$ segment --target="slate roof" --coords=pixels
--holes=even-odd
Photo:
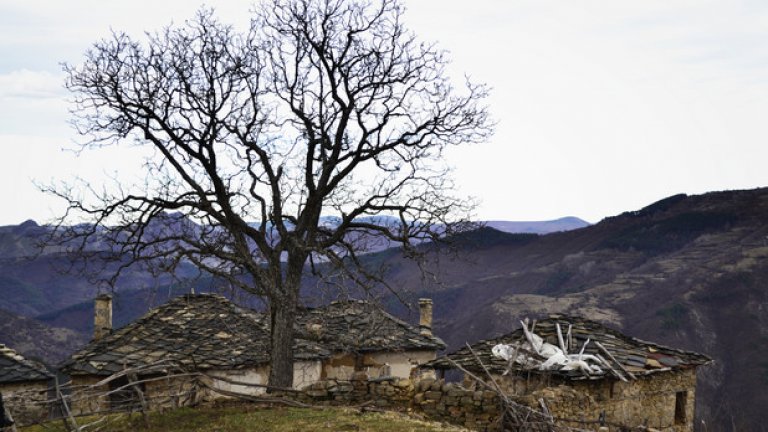
[[[69,374],[85,374],[108,375],[127,368],[151,366],[161,360],[176,363],[194,370],[219,369],[241,369],[269,363],[269,328],[264,315],[235,305],[222,296],[210,294],[180,296],[160,307],[154,309],[136,321],[97,341],[93,341],[74,355],[62,365],[62,371]],[[296,340],[295,357],[299,359],[321,358],[329,355],[328,351],[313,342]]]
[[[437,350],[447,347],[441,339],[433,335],[422,335],[417,326],[411,325],[387,313],[373,303],[357,300],[333,302],[329,305],[317,308],[308,308],[300,312],[298,319],[298,334],[304,339],[316,341],[332,351],[345,351],[368,352],[372,351]]]
[[[0,343],[0,384],[21,382],[38,381],[45,381],[53,377],[42,364],[36,362],[25,358],[12,349]]]
[[[569,353],[577,353],[589,337],[591,341],[583,353],[606,357],[594,342],[599,342],[608,350],[625,369],[636,376],[700,366],[711,362],[710,358],[703,354],[671,348],[627,336],[598,322],[579,317],[559,315],[551,315],[548,319],[536,321],[534,332],[549,343],[558,346],[556,323],[559,323],[564,337],[571,324],[572,342]],[[526,340],[522,328],[497,338],[479,341],[470,347],[491,373],[503,373],[507,368],[507,361],[494,356],[491,351],[492,347],[498,344],[510,344]],[[482,368],[468,348],[465,347],[427,363],[422,366],[438,369],[455,369],[448,359],[452,360],[471,372],[482,373]],[[559,375],[564,378],[577,380],[588,379],[579,371],[546,371],[541,373]],[[589,379],[600,379],[612,376],[609,372],[603,375],[590,376]],[[521,370],[519,365],[515,364],[515,369]]]
[[[145,367],[163,360],[196,370],[217,369],[242,369],[269,363],[269,344],[270,336],[268,318],[263,314],[237,306],[222,296],[211,294],[199,294],[178,297],[148,313],[136,321],[97,341],[93,341],[62,364],[62,371],[69,374],[86,374],[109,375],[125,368]],[[332,303],[324,308],[306,309],[299,312],[294,355],[297,360],[325,359],[334,351],[364,351],[379,350],[434,349],[446,346],[438,338],[420,335],[417,329],[363,302]]]

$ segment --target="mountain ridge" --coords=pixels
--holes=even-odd
[[[546,234],[555,232],[568,231],[582,228],[592,225],[588,222],[575,216],[567,216],[556,219],[539,221],[512,221],[490,220],[481,222],[486,226],[502,231],[510,233],[523,233]]]

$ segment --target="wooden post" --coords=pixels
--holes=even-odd
[[[136,382],[138,379],[136,373],[127,373],[126,376],[129,383],[131,387],[138,397],[140,405],[140,411],[146,428],[149,429],[150,425],[148,415],[147,413],[148,407],[144,394],[140,387]]]
[[[71,411],[61,390],[57,377],[54,377],[54,383],[57,397],[60,401],[66,417],[62,419],[67,430],[73,432],[80,432],[80,428],[77,423]]]
[[[543,398],[539,398],[539,400],[538,401],[542,409],[542,413],[550,419],[550,421],[554,422],[554,421],[553,417],[548,408]]]
[[[3,411],[1,413],[4,421],[0,425],[0,430],[7,432],[17,432],[16,426],[12,416],[10,412],[3,402],[2,393],[0,393],[0,409]]]

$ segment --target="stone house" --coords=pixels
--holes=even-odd
[[[48,398],[48,391],[53,375],[41,364],[25,358],[14,350],[0,343],[0,388],[5,408],[10,414],[15,422],[20,425],[44,419],[48,413],[45,402]]]
[[[197,399],[223,397],[229,392],[251,394],[263,394],[269,373],[269,323],[266,315],[234,304],[222,296],[210,294],[180,296],[146,314],[135,322],[115,331],[110,330],[111,312],[111,298],[102,296],[96,299],[96,331],[94,340],[62,365],[61,371],[71,376],[73,386],[93,385],[112,375],[128,370],[142,369],[136,376],[126,375],[101,386],[115,390],[125,387],[130,381],[137,382],[142,396],[151,405],[183,405]],[[364,301],[334,302],[326,307],[300,309],[298,316],[295,345],[294,386],[300,388],[326,378],[349,379],[354,372],[364,371],[370,376],[389,374],[407,377],[415,366],[435,358],[437,351],[445,346],[426,326],[422,329],[409,325]],[[85,412],[109,406],[115,408],[125,404],[137,404],[136,395],[129,391],[117,391],[108,398],[87,397],[74,404],[76,411]],[[188,381],[162,379],[170,371],[203,372],[213,380],[208,384],[217,390],[204,394],[188,394],[189,401],[178,397],[191,392]],[[425,315],[430,304],[424,304]]]
[[[503,391],[515,400],[538,410],[546,408],[561,425],[575,427],[603,425],[615,432],[641,426],[668,432],[693,431],[696,382],[696,368],[712,361],[705,355],[671,348],[630,337],[597,322],[582,318],[559,315],[553,315],[546,319],[535,321],[529,332],[527,325],[500,337],[482,341],[458,350],[425,365],[443,375],[457,364],[477,377],[489,382],[489,374]],[[565,348],[566,353],[582,354],[599,360],[601,366],[587,372],[577,368],[569,370],[542,370],[543,358],[533,362],[535,354],[524,355],[517,347],[507,361],[492,352],[496,346],[525,347],[532,331],[546,343]],[[478,385],[465,373],[464,386],[469,389]]]
[[[316,375],[321,379],[350,379],[354,372],[363,371],[370,378],[385,376],[401,378],[409,378],[417,366],[435,359],[437,351],[445,348],[444,342],[432,334],[431,328],[432,318],[432,302],[428,299],[420,299],[420,324],[417,328],[383,311],[378,307],[365,301],[339,301],[323,307],[304,309],[299,313],[297,334],[301,340],[315,342],[331,353],[319,363]]]

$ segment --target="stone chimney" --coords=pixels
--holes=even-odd
[[[98,340],[105,336],[110,334],[112,330],[112,295],[104,293],[96,297],[94,311],[95,311],[94,318],[94,340]]]
[[[421,335],[432,336],[432,314],[433,304],[432,299],[424,298],[419,299],[420,315],[419,327]]]

